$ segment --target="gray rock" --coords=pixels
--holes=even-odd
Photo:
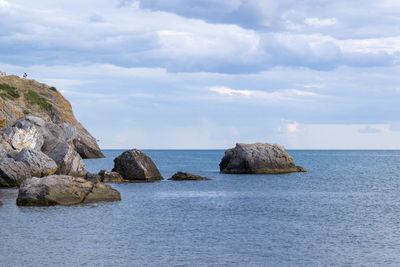
[[[121,155],[114,159],[114,167],[112,171],[117,172],[125,179],[130,180],[142,180],[146,181],[159,180],[163,179],[158,169],[150,157],[149,157],[144,153],[136,149],[132,149],[124,152]]]
[[[12,149],[10,150],[9,150],[6,156],[6,157],[16,159],[19,153],[19,151]]]
[[[21,150],[17,156],[16,160],[24,163],[28,166],[31,172],[31,176],[41,177],[51,175],[56,172],[58,168],[56,162],[45,154],[40,151],[37,151],[27,147]]]
[[[85,179],[91,182],[96,183],[102,182],[101,179],[100,175],[99,174],[95,174],[93,173],[87,172],[85,176]]]
[[[41,178],[34,177],[27,179],[22,183],[18,193],[17,201],[17,205],[22,206],[39,206],[62,205],[70,205],[102,201],[116,201],[121,200],[120,193],[116,190],[107,185],[99,183],[93,183],[82,178],[62,175],[54,175]]]
[[[28,166],[24,163],[19,161],[15,161],[14,159],[10,158],[5,158],[1,160],[0,161],[0,187],[18,187],[26,178],[31,177],[31,172]]]
[[[57,139],[51,139],[53,140],[48,139],[42,149],[43,152],[55,161],[58,167],[57,174],[76,176],[81,177],[85,177],[86,173],[84,162],[78,153],[69,145]]]
[[[101,182],[110,183],[117,183],[124,182],[124,180],[122,176],[117,172],[111,172],[106,170],[102,170],[97,174],[100,176]]]
[[[73,140],[74,148],[75,146],[77,152],[83,157],[81,158],[103,158],[104,156],[99,147],[96,140],[86,129],[82,127],[83,128],[78,128],[77,136],[78,137]]]
[[[170,178],[168,180],[180,181],[189,180],[213,180],[209,178],[208,178],[193,174],[184,172],[177,172]]]
[[[255,143],[257,144],[236,144],[236,147],[227,150],[219,165],[221,173],[246,174],[275,174],[279,173],[302,172],[307,171],[303,168],[295,165],[293,159],[281,145],[271,144]]]

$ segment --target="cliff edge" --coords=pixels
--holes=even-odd
[[[98,145],[96,140],[76,119],[73,113],[71,105],[56,88],[30,79],[24,79],[13,75],[5,76],[0,74],[0,128],[12,126],[15,121],[26,115],[31,115],[42,118],[45,122],[52,122],[59,125],[64,124],[69,124],[75,126],[76,130],[76,134],[74,140],[72,140],[72,145],[82,158],[99,158],[104,157]]]

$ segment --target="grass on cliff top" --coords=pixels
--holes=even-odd
[[[39,105],[41,109],[48,111],[50,111],[52,107],[53,106],[49,103],[48,103],[46,99],[41,96],[36,92],[32,90],[28,90],[26,94],[25,94],[27,101],[31,104],[35,104]]]
[[[49,88],[51,90],[55,92],[57,92],[57,91],[56,87],[53,86]]]
[[[0,84],[0,96],[3,100],[10,99],[16,99],[20,97],[20,95],[16,88],[4,83]]]

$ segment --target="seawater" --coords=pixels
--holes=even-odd
[[[15,205],[17,190],[5,189],[0,191],[0,199],[4,204],[0,209],[0,266],[223,266],[400,266],[400,151],[289,151],[295,160],[296,164],[307,168],[309,172],[274,175],[238,175],[220,174],[218,164],[225,151],[221,150],[147,150],[165,178],[169,177],[177,171],[186,171],[212,178],[212,181],[187,181],[183,182],[163,181],[154,183],[112,184],[122,194],[122,202],[102,203],[72,206],[34,207],[19,207]],[[105,150],[106,159],[85,160],[88,171],[95,172],[113,167],[113,159],[123,151]]]

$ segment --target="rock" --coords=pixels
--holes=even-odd
[[[73,140],[76,150],[82,157],[83,158],[103,158],[104,156],[99,147],[96,140],[86,129],[82,127],[83,128],[78,128],[77,138]]]
[[[120,193],[116,190],[107,185],[99,183],[93,183],[82,178],[62,175],[54,175],[46,177],[38,178],[34,177],[27,179],[22,183],[18,193],[17,201],[17,205],[22,206],[39,206],[62,205],[70,205],[102,201],[116,201],[121,200]]]
[[[168,180],[182,181],[185,180],[212,180],[212,179],[196,175],[184,172],[177,172],[170,178]]]
[[[0,161],[0,187],[18,187],[26,178],[31,177],[31,172],[28,166],[24,163],[19,161],[15,161],[14,159],[10,158],[5,158],[1,160]]]
[[[14,149],[19,151],[26,147],[32,148],[33,149],[40,150],[43,144],[43,136],[39,132],[37,126],[30,126],[32,127],[25,128],[11,127],[7,127],[3,132],[3,136]]]
[[[93,173],[87,172],[85,176],[85,179],[89,181],[94,183],[98,183],[101,182],[101,178],[99,174],[95,174]]]
[[[32,176],[41,177],[51,175],[56,172],[58,168],[56,162],[45,154],[40,151],[37,151],[27,147],[20,151],[15,160],[25,163],[29,168]]]
[[[100,177],[101,182],[108,183],[124,182],[124,180],[122,176],[117,172],[112,172],[105,170],[101,170],[98,174]]]
[[[57,139],[49,140],[45,143],[42,149],[43,152],[55,161],[58,167],[57,174],[68,175],[80,177],[85,177],[86,173],[84,162],[78,153],[69,145]]]
[[[121,155],[114,159],[114,167],[112,171],[117,172],[125,179],[130,180],[143,180],[148,181],[157,180],[161,180],[163,179],[158,169],[150,157],[149,157],[144,153],[136,149],[132,149],[124,152]]]
[[[221,173],[246,174],[275,174],[279,173],[302,172],[307,171],[303,168],[295,165],[293,159],[282,146],[274,144],[265,144],[261,143],[251,144],[241,144],[237,143],[235,148],[227,149],[219,165]]]

